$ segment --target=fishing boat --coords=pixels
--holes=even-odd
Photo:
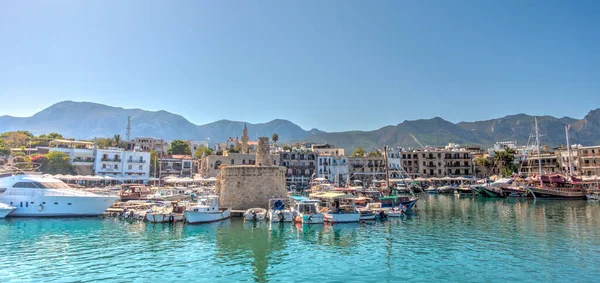
[[[191,224],[202,223],[214,222],[226,219],[231,216],[231,209],[227,208],[220,208],[218,202],[220,196],[214,195],[209,195],[204,197],[199,198],[198,202],[195,206],[190,206],[185,210],[184,215],[186,221]]]
[[[292,210],[294,218],[297,223],[310,224],[320,224],[324,223],[324,214],[320,212],[320,200],[311,199],[301,196],[292,196],[291,199],[293,203]]]
[[[503,193],[502,189],[491,186],[479,185],[471,185],[470,188],[478,194],[478,196],[490,198],[504,198],[507,196]]]
[[[120,200],[124,202],[128,201],[137,200],[147,200],[148,196],[153,194],[151,188],[142,185],[128,184],[124,184],[119,194]]]
[[[292,222],[294,219],[292,211],[290,209],[286,208],[285,199],[281,198],[269,199],[268,214],[268,219],[272,222]]]
[[[462,186],[454,190],[454,196],[460,198],[472,198],[476,196],[476,192],[469,187],[466,187]]]
[[[4,218],[8,215],[15,210],[16,210],[16,207],[10,206],[6,204],[0,203],[0,219]]]
[[[244,219],[247,221],[262,221],[265,219],[267,214],[267,210],[263,208],[249,208],[244,214]]]
[[[163,223],[168,222],[173,223],[178,221],[182,221],[186,218],[184,218],[185,205],[181,205],[176,202],[157,202],[155,206],[148,210],[145,216],[146,221],[153,223]]]

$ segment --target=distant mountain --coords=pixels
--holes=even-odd
[[[139,109],[128,109],[87,102],[64,101],[53,105],[29,117],[24,118],[7,116],[0,116],[0,132],[19,130],[28,130],[35,134],[55,132],[60,133],[64,136],[80,139],[91,139],[95,137],[110,137],[117,133],[125,137],[127,117],[131,116],[131,137],[148,137],[161,138],[169,140],[178,139],[209,140],[215,142],[224,141],[230,137],[241,137],[244,122],[239,122],[223,120],[204,125],[196,125],[181,116],[165,111],[147,111]],[[274,133],[278,133],[282,142],[302,139],[310,135],[322,132],[315,129],[307,131],[288,121],[278,119],[266,123],[252,124],[247,122],[250,138],[255,139],[259,136],[270,136]]]
[[[270,137],[274,133],[278,133],[281,142],[302,141],[333,144],[351,151],[360,145],[371,150],[384,146],[420,147],[410,135],[415,136],[422,145],[442,146],[450,142],[466,145],[490,146],[497,141],[515,140],[523,146],[534,141],[529,139],[534,127],[534,117],[524,114],[510,115],[501,118],[481,121],[453,123],[438,117],[403,122],[394,126],[388,126],[372,131],[355,131],[328,133],[314,129],[308,131],[287,120],[276,119],[266,123],[251,124],[238,121],[221,120],[203,125],[195,125],[181,116],[164,111],[147,111],[139,109],[127,109],[86,102],[64,101],[51,106],[30,117],[23,118],[7,116],[0,116],[0,132],[18,130],[28,130],[36,134],[58,132],[67,137],[82,139],[90,139],[94,137],[108,137],[118,134],[125,136],[127,117],[131,116],[131,136],[162,138],[168,140],[178,139],[209,140],[213,143],[225,141],[229,138],[240,137],[245,123],[248,127],[250,138],[255,141],[260,135]],[[567,117],[559,118],[544,116],[538,118],[542,144],[557,146],[565,143],[564,126],[571,125],[571,140],[573,144],[596,145],[600,144],[600,109],[590,111],[582,120]]]
[[[443,146],[453,142],[463,145],[472,145],[488,147],[499,141],[516,141],[521,145],[533,144],[534,140],[529,137],[534,134],[534,117],[524,114],[518,114],[490,120],[471,122],[462,122],[455,124],[438,117],[434,118],[410,121],[405,121],[395,126],[389,126],[373,131],[353,131],[337,133],[324,133],[308,136],[306,140],[312,142],[328,142],[343,147],[347,150],[352,150],[358,146],[362,146],[369,150],[380,148],[384,145],[392,146],[413,147],[417,148],[421,146],[409,134],[413,135],[425,146]],[[538,117],[539,128],[542,144],[556,146],[565,144],[565,132],[564,127],[568,125],[572,126],[570,134],[572,144],[596,145],[600,144],[600,108],[590,112],[581,120],[568,117],[558,118],[547,116]]]

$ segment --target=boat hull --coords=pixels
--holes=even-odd
[[[2,203],[12,202],[16,209],[10,213],[9,217],[57,217],[98,216],[107,210],[119,198],[115,196],[43,196],[38,195],[29,197],[19,196],[19,198],[12,199],[8,198],[2,199]]]
[[[178,213],[169,213],[165,214],[155,213],[148,213],[145,215],[145,219],[149,222],[154,223],[161,223],[174,222],[181,221],[185,220],[184,214]]]
[[[268,217],[271,222],[292,222],[294,218],[293,217],[293,213],[290,211],[271,211],[268,213]]]
[[[344,223],[359,222],[360,220],[360,214],[358,213],[326,213],[324,216],[324,220],[325,222],[336,223]]]
[[[214,222],[226,219],[231,217],[231,211],[232,210],[228,209],[223,211],[217,212],[198,212],[188,211],[184,212],[185,219],[189,224],[205,223]]]
[[[304,224],[323,224],[324,222],[324,214],[301,214],[303,213],[299,214],[300,221]]]
[[[16,209],[14,208],[0,208],[0,219],[4,218]]]

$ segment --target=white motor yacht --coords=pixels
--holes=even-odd
[[[269,202],[268,217],[271,222],[291,222],[294,220],[292,211],[290,209],[286,208],[285,199],[281,198],[274,199],[270,199]]]
[[[218,201],[220,196],[214,195],[210,195],[205,197],[201,197],[196,205],[188,207],[184,213],[185,218],[188,223],[205,223],[218,221],[229,218],[231,215],[231,209],[227,208],[219,208]]]
[[[299,196],[292,196],[291,198],[294,202],[292,209],[297,223],[310,224],[324,224],[324,214],[320,212],[319,206],[320,202],[319,200],[313,200],[305,197]]]
[[[16,174],[11,173],[0,176],[0,202],[17,208],[10,213],[10,217],[16,216],[37,217],[62,216],[96,216],[101,214],[109,208],[120,197],[105,195],[99,195],[81,191],[71,188],[66,184],[60,180],[34,173]]]

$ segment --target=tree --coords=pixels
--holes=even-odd
[[[375,151],[373,151],[368,154],[369,157],[379,157],[383,156],[381,152],[377,150]]]
[[[72,164],[70,164],[70,160],[69,156],[57,151],[53,151],[45,155],[48,160],[45,166],[40,167],[43,173],[50,174],[72,174],[75,172],[74,168]]]
[[[272,139],[274,143],[274,147],[278,146],[277,145],[277,141],[279,140],[279,137],[277,133],[275,133],[272,135]]]
[[[10,149],[4,140],[5,139],[0,139],[0,156],[6,156],[10,155]]]
[[[494,163],[498,165],[500,170],[501,175],[505,177],[509,177],[513,175],[517,170],[517,169],[514,163],[514,156],[516,152],[515,150],[507,147],[502,151],[494,151]]]
[[[284,145],[286,146],[283,146],[283,150],[286,151],[291,151],[292,149],[292,147],[288,145]]]
[[[112,145],[112,139],[110,138],[105,138],[99,137],[101,138],[96,138],[95,141],[98,147],[100,148],[104,148],[111,147]]]
[[[171,142],[170,147],[168,150],[168,154],[178,154],[191,155],[191,151],[190,147],[188,143],[182,140],[175,140]]]
[[[207,147],[202,146],[198,147],[195,153],[195,158],[197,159],[201,158],[203,154],[206,156],[211,155],[213,151],[212,149],[208,147]]]
[[[112,142],[113,140],[113,146],[119,146],[121,142],[121,138],[120,134],[115,134],[113,137]]]
[[[484,171],[482,172],[484,176],[488,176],[490,174],[493,163],[491,159],[486,157],[479,157],[475,159],[475,164],[480,167],[484,169]]]
[[[151,150],[150,153],[150,174],[155,177],[158,177],[158,170],[155,175],[156,166],[157,167],[159,167],[158,154],[155,150]]]
[[[356,148],[352,154],[352,157],[364,157],[366,154],[366,152],[362,146],[358,146],[360,147]]]

